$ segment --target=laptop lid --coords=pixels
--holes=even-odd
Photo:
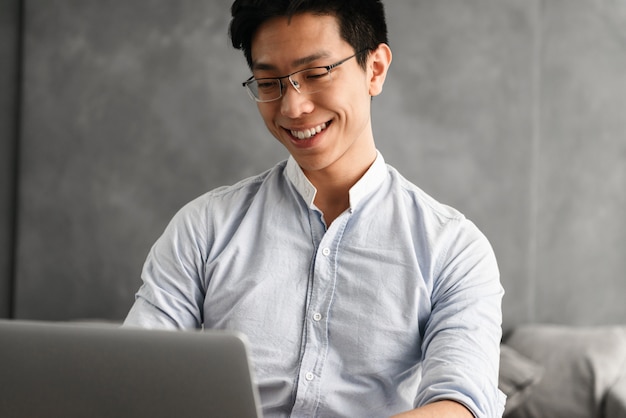
[[[115,326],[100,326],[2,320],[0,324],[0,417],[12,418],[33,417],[165,417],[216,417],[257,418],[261,416],[257,390],[253,382],[246,340],[241,334],[225,331],[159,331],[132,329],[120,329]]]

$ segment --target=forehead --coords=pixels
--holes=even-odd
[[[351,49],[348,43],[343,40],[340,35],[339,23],[336,17],[329,15],[316,15],[309,13],[295,15],[291,19],[284,17],[272,18],[261,25],[252,39],[251,49],[253,68],[272,66],[276,67],[295,62],[305,57],[316,57],[322,58],[336,54],[345,53],[345,49]]]

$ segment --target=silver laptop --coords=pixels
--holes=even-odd
[[[59,417],[69,418],[132,417],[216,417],[257,418],[261,417],[257,390],[253,382],[245,336],[236,333],[224,331],[185,332],[120,329],[116,326],[75,325],[40,322],[0,320],[0,417],[8,418]]]

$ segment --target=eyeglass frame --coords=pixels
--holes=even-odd
[[[250,97],[258,103],[267,103],[279,100],[283,97],[286,87],[281,80],[287,78],[292,87],[300,94],[313,94],[323,90],[319,90],[312,92],[302,93],[296,83],[291,77],[297,74],[308,71],[318,69],[326,69],[326,75],[330,75],[331,71],[342,64],[359,55],[370,50],[366,48],[357,52],[356,53],[333,64],[325,66],[317,66],[303,69],[296,71],[284,76],[276,77],[267,77],[257,78],[253,75],[241,84],[247,91]],[[253,82],[263,81],[261,80],[277,80],[279,84],[279,96],[273,99],[266,100],[262,100],[256,97],[249,86]]]

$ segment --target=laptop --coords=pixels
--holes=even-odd
[[[9,418],[57,417],[72,418],[181,417],[260,418],[259,395],[253,379],[246,339],[243,335],[228,331],[160,331],[133,329],[121,329],[117,326],[58,323],[16,320],[0,320],[0,417]]]

